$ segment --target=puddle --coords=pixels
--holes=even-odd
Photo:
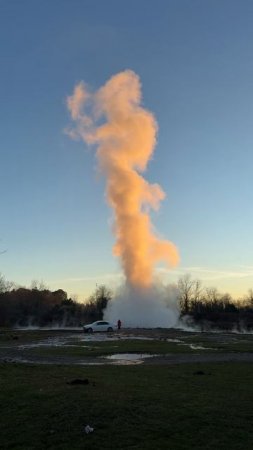
[[[145,341],[163,341],[181,346],[187,346],[193,350],[216,350],[213,348],[209,348],[199,344],[195,344],[188,341],[188,342],[179,338],[168,338],[140,336],[141,335],[136,336],[131,333],[125,335],[116,332],[112,334],[104,333],[83,334],[85,333],[74,333],[58,336],[47,337],[36,342],[36,341],[27,342],[23,344],[15,344],[0,346],[0,348],[11,348],[15,347],[19,350],[29,349],[43,347],[71,347],[82,346],[87,348],[91,348],[90,343],[110,342],[115,343],[114,347],[115,349],[120,341],[132,340]],[[139,353],[134,357],[132,353],[129,357],[124,357],[124,361],[141,361],[146,357],[150,356],[143,353],[141,357]],[[113,361],[121,361],[123,357],[116,357],[118,356],[112,358]],[[92,347],[93,349],[97,347]]]
[[[212,350],[212,348],[204,347],[200,345],[192,344],[190,344],[190,348],[194,350]]]
[[[203,347],[203,346],[195,344],[191,344],[191,343],[189,344],[183,343],[180,345],[184,345],[189,347],[193,350],[218,350],[215,348]]]
[[[7,345],[2,346],[0,343],[0,348],[10,348],[15,347],[21,350],[36,348],[45,347],[73,347],[81,345],[84,347],[89,347],[89,343],[98,342],[117,342],[121,340],[154,340],[154,338],[146,337],[142,336],[126,335],[121,335],[116,333],[112,335],[105,333],[96,333],[89,335],[82,333],[68,335],[48,337],[46,339],[42,339],[36,342],[33,341],[22,344],[18,344],[14,345],[14,343]]]
[[[142,353],[122,353],[118,354],[115,354],[107,356],[104,356],[101,358],[109,360],[113,362],[113,364],[127,365],[136,364],[141,364],[145,358],[151,358],[159,355],[152,354]]]
[[[101,366],[105,364],[102,362],[78,362],[73,364],[76,364],[74,365],[83,366]]]
[[[85,334],[80,337],[78,337],[78,340],[83,342],[92,341],[109,341],[128,340],[155,340],[155,338],[143,336],[126,335],[114,334],[110,334],[94,333],[92,334]],[[77,338],[77,336],[74,337]]]
[[[182,340],[178,339],[167,339],[167,342],[172,342],[176,343],[180,345],[187,346],[193,350],[215,350],[217,349],[205,347],[201,345],[190,343],[186,343]]]
[[[33,342],[25,344],[18,345],[18,348],[21,349],[31,348],[46,347],[60,347],[64,345],[65,345],[69,338],[65,337],[66,338],[60,337],[51,337],[46,339],[38,342]]]
[[[119,354],[114,354],[106,356],[101,356],[91,360],[90,359],[79,361],[73,362],[72,360],[71,364],[85,366],[100,366],[109,364],[120,365],[133,365],[142,364],[145,358],[151,358],[159,355],[143,353],[123,353]],[[55,364],[55,361],[36,359],[31,360],[23,357],[13,357],[9,358],[3,358],[2,361],[10,363],[41,364]],[[58,361],[58,363],[65,364],[65,362],[63,361]],[[66,364],[70,364],[68,362]]]

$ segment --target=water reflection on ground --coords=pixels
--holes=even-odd
[[[154,340],[154,338],[150,337],[143,336],[127,335],[122,336],[122,335],[115,333],[113,335],[108,333],[94,333],[90,334],[78,333],[75,334],[66,334],[66,336],[59,336],[49,337],[45,339],[40,340],[36,342],[29,342],[24,344],[18,345],[18,348],[23,349],[29,348],[44,347],[60,347],[62,346],[73,347],[77,345],[81,345],[84,347],[90,347],[85,343],[96,342],[119,341],[120,339],[127,340]]]
[[[151,358],[159,355],[143,353],[120,353],[118,354],[114,354],[106,356],[103,356],[103,359],[106,359],[111,361],[115,364],[123,365],[136,364],[142,364],[145,358]]]

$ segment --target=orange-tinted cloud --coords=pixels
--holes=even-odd
[[[72,96],[68,97],[67,104],[72,118],[76,123],[75,130],[70,130],[70,134],[81,137],[86,143],[92,143],[97,145],[97,156],[99,167],[106,177],[106,192],[109,205],[113,208],[115,221],[114,230],[116,241],[114,248],[114,254],[120,258],[127,281],[134,287],[148,287],[153,283],[154,273],[154,268],[157,262],[163,261],[170,266],[177,265],[179,258],[177,250],[174,244],[168,241],[159,239],[155,234],[150,220],[149,213],[150,208],[159,209],[160,201],[166,196],[158,184],[149,184],[141,174],[145,170],[154,150],[156,142],[157,125],[152,113],[141,107],[141,91],[140,80],[134,72],[127,70],[114,76],[101,88],[94,94],[89,94],[83,82],[77,85]]]

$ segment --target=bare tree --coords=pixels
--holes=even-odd
[[[214,304],[218,303],[221,297],[220,293],[219,293],[217,288],[213,287],[208,287],[207,289],[206,287],[205,293],[206,301],[210,303],[210,304]]]
[[[31,288],[33,290],[37,290],[42,291],[50,289],[48,287],[43,280],[38,281],[38,280],[34,279],[36,280],[32,280],[31,285],[30,289]]]
[[[180,301],[181,311],[186,314],[190,311],[191,305],[195,303],[200,301],[202,290],[201,281],[192,279],[191,275],[189,274],[184,274],[178,281],[179,297]]]
[[[216,287],[210,287],[205,289],[205,293],[204,298],[206,306],[209,310],[218,311],[232,310],[236,310],[236,308],[234,304],[233,306],[233,301],[231,295],[227,293],[221,294]]]
[[[15,284],[13,282],[9,281],[8,282],[2,274],[0,274],[0,293],[8,292],[9,291],[14,288]]]
[[[253,306],[253,289],[249,289],[248,292],[248,293],[244,298],[243,304],[244,303],[246,307],[248,307],[252,308]]]
[[[5,288],[6,282],[5,277],[4,279],[3,275],[0,274],[0,293],[1,293],[5,292]]]

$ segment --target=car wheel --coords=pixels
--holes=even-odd
[[[88,333],[92,333],[93,331],[93,329],[92,328],[88,328],[87,332],[88,330]]]
[[[108,327],[107,331],[110,332],[114,331],[113,330],[113,328],[112,327]]]

